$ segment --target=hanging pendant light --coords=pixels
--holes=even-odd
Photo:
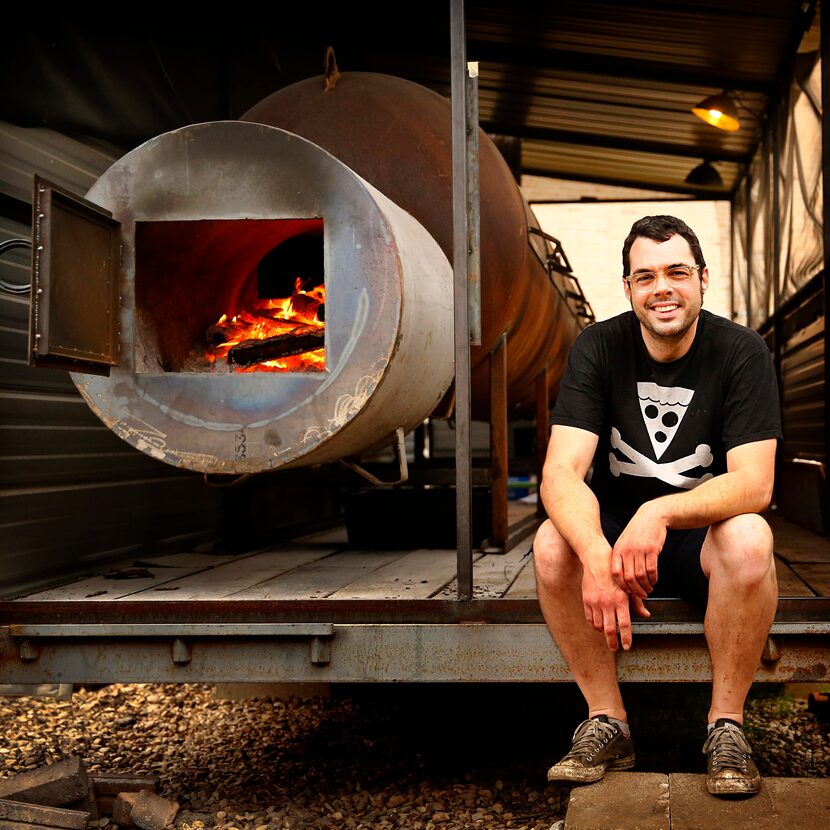
[[[736,131],[740,129],[740,123],[737,111],[737,106],[733,98],[728,92],[724,91],[720,94],[710,96],[704,99],[691,109],[691,112],[709,124],[725,131]]]
[[[723,182],[722,177],[709,160],[704,160],[703,162],[691,170],[685,179],[686,183],[694,186],[711,187],[723,187]]]

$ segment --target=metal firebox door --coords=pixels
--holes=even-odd
[[[113,218],[110,212],[35,175],[33,205],[32,286],[30,324],[29,363],[35,367],[58,368],[109,376],[111,366],[117,365],[119,345],[119,313],[120,223]]]

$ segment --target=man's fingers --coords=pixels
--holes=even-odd
[[[592,608],[592,617],[590,621],[596,631],[603,631],[603,619],[601,611],[595,608]]]
[[[636,553],[625,558],[623,561],[625,572],[625,591],[642,598],[646,598],[653,589],[653,585],[648,576],[648,567],[646,554]]]
[[[636,613],[640,616],[646,618],[651,616],[650,612],[645,605],[642,599],[639,597],[632,595],[631,598],[631,605]]]
[[[646,557],[646,566],[648,578],[651,584],[652,588],[657,584],[658,576],[658,555],[655,553],[649,553]]]
[[[616,613],[619,629],[620,641],[624,650],[630,649],[632,641],[632,633],[630,616],[628,602],[628,596],[626,595],[620,599],[616,609]]]
[[[642,598],[647,597],[648,593],[646,589],[637,578],[633,570],[626,571],[625,588],[626,592]]]
[[[609,649],[614,652],[618,651],[617,621],[615,609],[611,608],[604,611],[604,631]]]

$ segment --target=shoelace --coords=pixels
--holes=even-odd
[[[572,738],[573,744],[570,754],[581,757],[585,756],[589,758],[616,736],[618,729],[613,725],[597,720],[587,720],[578,726]]]
[[[746,769],[746,758],[751,752],[751,748],[740,730],[728,726],[712,729],[703,747],[703,752],[708,753],[711,749],[713,766]]]

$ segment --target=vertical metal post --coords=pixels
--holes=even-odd
[[[467,119],[466,128],[467,202],[468,226],[468,246],[467,250],[468,270],[467,277],[470,344],[480,346],[481,340],[480,244],[480,193],[479,160],[478,93],[478,63],[466,63],[467,69],[465,76],[465,95]]]
[[[788,102],[788,96],[781,95],[775,108],[772,137],[772,221],[771,225],[773,265],[772,269],[773,291],[773,352],[775,372],[778,383],[779,407],[781,412],[782,422],[784,417],[783,410],[782,355],[781,282],[781,228],[780,215],[781,211],[780,176],[780,167],[782,119],[788,107],[783,106]],[[775,481],[780,481],[780,472],[781,452],[776,452]]]
[[[778,319],[778,309],[781,304],[781,189],[779,181],[781,177],[781,115],[784,108],[780,103],[787,99],[781,98],[775,112],[775,118],[772,129],[772,226],[771,230],[772,234],[772,307],[776,322]],[[780,351],[776,342],[776,350]]]
[[[472,490],[470,424],[470,364],[467,256],[468,242],[466,134],[467,124],[465,80],[466,70],[466,50],[463,0],[451,0],[451,77],[453,198],[453,257],[454,303],[456,462],[457,552],[458,600],[472,599]]]
[[[547,514],[541,499],[541,491],[542,475],[549,437],[549,391],[547,371],[543,370],[536,378],[536,394],[535,409],[536,431],[536,463],[537,485],[537,504],[536,517],[541,518],[546,518]]]
[[[781,270],[780,266],[781,252],[781,243],[780,216],[781,210],[780,197],[780,163],[782,118],[785,108],[781,105],[787,100],[783,95],[780,99],[774,114],[772,137],[772,221],[771,225],[773,265],[772,269],[773,291],[773,339],[775,368],[776,376],[779,380],[779,396],[782,391],[780,382],[781,374],[781,359],[782,353],[780,304],[781,306]]]
[[[507,336],[503,333],[490,355],[490,423],[491,475],[491,497],[492,527],[490,539],[490,546],[501,551],[505,550],[508,534],[508,459],[507,398]]]
[[[821,128],[823,206],[822,210],[823,268],[822,290],[823,294],[824,339],[824,459],[826,465],[830,446],[830,327],[827,322],[830,318],[830,20],[827,15],[822,15],[820,22],[821,94],[822,107]],[[830,488],[825,487],[825,515],[830,517]]]

